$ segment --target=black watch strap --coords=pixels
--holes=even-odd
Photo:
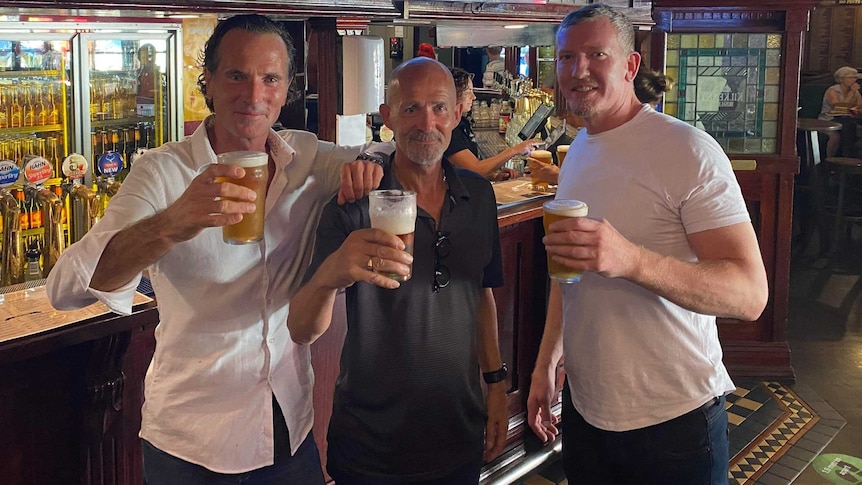
[[[384,163],[386,155],[380,153],[372,152],[363,152],[356,157],[356,160],[360,160],[372,162],[382,166]]]
[[[489,372],[483,372],[483,378],[486,383],[490,384],[497,383],[504,380],[508,375],[508,370],[507,366],[504,362],[501,368],[495,371]]]

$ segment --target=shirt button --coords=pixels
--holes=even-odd
[[[267,339],[269,343],[275,343],[275,339],[274,337],[270,337]]]

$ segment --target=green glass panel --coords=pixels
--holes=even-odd
[[[681,49],[667,51],[674,62],[668,65],[667,75],[674,77],[678,72],[680,79],[666,98],[666,112],[711,133],[727,151],[739,153],[774,152],[776,146],[781,56],[779,48],[782,42],[781,34],[720,34],[680,34],[679,38]]]
[[[679,50],[668,50],[666,53],[666,66],[679,66]]]
[[[681,38],[679,34],[669,34],[667,37],[667,50],[675,49],[679,49],[681,45]]]

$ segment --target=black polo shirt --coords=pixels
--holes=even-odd
[[[449,189],[441,214],[440,233],[448,237],[451,245],[448,254],[437,261],[449,269],[451,282],[437,293],[433,291],[437,234],[431,215],[419,208],[416,226],[412,278],[393,291],[357,282],[346,290],[348,330],[343,347],[328,436],[328,464],[335,469],[369,475],[431,479],[443,476],[472,461],[481,460],[486,412],[479,377],[477,327],[480,294],[484,288],[502,286],[502,270],[495,198],[489,181],[472,172],[454,168],[444,159],[443,166]],[[337,249],[353,229],[370,227],[367,197],[355,203],[338,206],[334,200],[325,207],[319,226],[312,265],[305,277],[309,278],[327,256]],[[385,164],[381,189],[402,188],[390,169],[391,160]]]
[[[444,157],[448,157],[465,149],[470,150],[478,159],[478,147],[470,120],[466,117],[462,116],[458,126],[453,130],[449,146],[444,153]]]

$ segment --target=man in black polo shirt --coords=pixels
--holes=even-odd
[[[452,167],[442,156],[461,115],[451,74],[445,66],[428,58],[415,58],[394,69],[385,104],[379,108],[384,121],[395,133],[396,151],[384,164],[384,177],[379,188],[415,190],[418,205],[413,258],[405,252],[403,243],[395,236],[370,227],[367,198],[343,207],[331,202],[325,209],[318,230],[314,257],[305,284],[293,299],[287,323],[293,339],[299,343],[311,343],[328,328],[336,292],[345,286],[348,324],[328,435],[328,471],[339,485],[422,483],[454,485],[477,483],[482,462],[496,457],[505,445],[508,417],[505,400],[505,369],[498,350],[496,310],[491,288],[503,284],[495,199],[490,184],[477,174]],[[412,278],[400,284],[368,269],[373,268],[406,275],[412,260]],[[480,368],[489,384],[484,400],[479,379]]]

